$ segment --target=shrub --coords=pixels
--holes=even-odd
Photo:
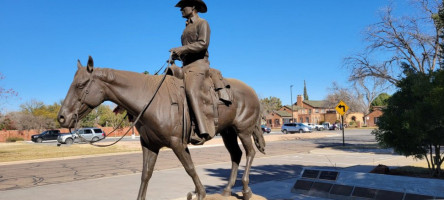
[[[24,138],[18,137],[8,137],[6,140],[6,142],[13,142],[20,141],[24,141]]]

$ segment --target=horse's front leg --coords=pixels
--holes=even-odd
[[[194,183],[197,195],[197,200],[202,200],[206,197],[206,192],[204,187],[201,182],[197,174],[193,163],[191,157],[189,150],[186,145],[181,144],[178,140],[177,143],[171,146],[174,152],[182,164],[188,174],[192,179]]]
[[[151,150],[146,147],[146,145],[142,144],[143,158],[143,167],[142,171],[141,182],[138,196],[137,200],[145,200],[148,183],[152,175],[153,171],[157,158],[159,150]]]

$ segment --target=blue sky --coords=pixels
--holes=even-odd
[[[20,98],[11,98],[0,104],[6,112],[20,110],[19,105],[34,99],[49,104],[62,100],[65,96],[76,70],[77,58],[85,65],[89,54],[93,57],[96,66],[138,72],[149,71],[152,75],[168,58],[170,48],[180,46],[180,37],[185,25],[179,9],[174,7],[178,0],[140,0],[128,1],[106,0],[81,0],[71,1],[49,0],[0,0],[0,71],[6,78],[0,82],[2,88],[12,88],[18,92]],[[211,28],[210,57],[211,66],[220,70],[225,77],[240,79],[255,89],[260,98],[272,96],[280,98],[283,104],[290,104],[290,85],[293,85],[293,102],[297,95],[303,93],[303,84],[305,79],[310,100],[321,100],[325,98],[333,80],[344,86],[349,85],[347,78],[349,73],[343,66],[343,58],[364,49],[365,45],[362,33],[368,25],[378,22],[378,10],[388,4],[388,0],[284,0],[272,1],[206,0],[208,12],[199,16],[208,20]],[[409,12],[407,0],[393,0],[397,11]]]

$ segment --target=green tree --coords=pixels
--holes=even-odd
[[[377,141],[383,146],[388,147],[392,147],[397,152],[406,156],[413,156],[419,159],[426,159],[432,176],[443,176],[441,166],[443,162],[443,154],[441,154],[441,148],[444,143],[444,109],[442,105],[444,105],[444,74],[444,70],[440,70],[426,74],[412,70],[408,65],[405,69],[405,78],[401,79],[397,85],[399,89],[388,101],[388,105],[378,123],[379,129],[372,132],[375,136]]]
[[[265,98],[260,100],[262,113],[262,117],[265,118],[265,116],[272,112],[273,110],[277,110],[281,108],[282,107],[282,103],[280,99],[276,97],[271,96],[267,98]]]
[[[26,102],[20,105],[21,109],[21,114],[15,114],[17,122],[17,128],[21,130],[36,129],[42,130],[43,129],[48,129],[57,128],[60,126],[57,122],[57,115],[61,105],[55,102],[53,105],[46,105],[42,102],[34,99]]]
[[[119,114],[114,113],[110,105],[102,104],[101,105],[92,110],[86,117],[81,120],[81,127],[92,127],[96,126],[109,127],[113,127],[120,128],[129,126],[130,125],[129,121],[124,119],[125,114],[126,116],[126,111],[122,113],[117,113]]]
[[[371,107],[376,106],[387,106],[388,102],[388,100],[390,97],[390,95],[386,93],[382,93],[378,95],[371,103]]]
[[[304,100],[309,100],[309,98],[306,87],[306,83],[304,79]]]

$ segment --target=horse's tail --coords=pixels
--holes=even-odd
[[[257,148],[261,153],[265,154],[265,141],[262,130],[261,129],[261,122],[260,118],[259,118],[256,124],[253,132],[253,136],[255,144]]]

